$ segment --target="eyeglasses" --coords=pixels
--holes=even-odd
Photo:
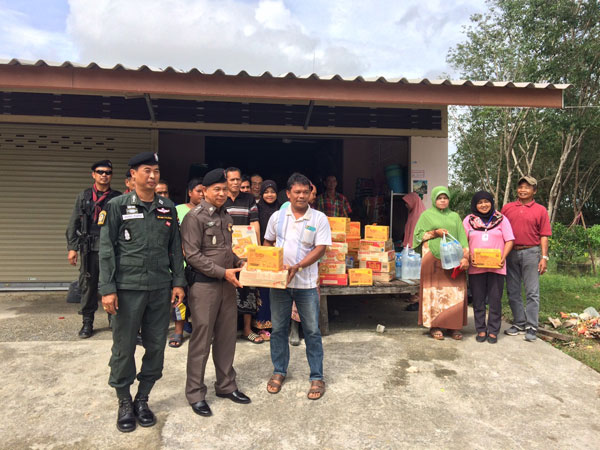
[[[95,170],[95,174],[96,173],[100,175],[112,175],[112,170]]]

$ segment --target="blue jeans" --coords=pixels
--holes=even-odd
[[[519,250],[512,250],[508,256],[506,261],[507,267],[507,275],[506,280],[508,301],[513,314],[513,325],[521,329],[530,328],[537,330],[538,326],[539,306],[540,301],[539,288],[539,278],[538,265],[541,258],[541,248],[538,246],[527,249]],[[524,284],[526,299],[526,305],[524,308],[521,290]]]
[[[301,321],[306,345],[306,353],[310,371],[310,381],[323,379],[323,351],[321,335],[319,327],[319,296],[316,288],[306,289],[286,288],[288,289],[270,289],[270,300],[272,328],[270,343],[271,358],[274,366],[273,373],[286,376],[289,362],[289,345],[288,338],[292,306],[292,302],[295,301]]]

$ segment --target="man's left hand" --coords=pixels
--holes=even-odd
[[[172,289],[171,302],[172,306],[176,307],[180,305],[182,302],[185,296],[185,292],[183,288],[181,287],[173,287]]]
[[[289,284],[295,275],[298,271],[298,266],[288,266],[284,265],[284,269],[288,270],[288,273],[287,284]]]
[[[546,260],[542,258],[539,263],[538,266],[538,271],[540,275],[544,274],[547,270],[547,262]]]

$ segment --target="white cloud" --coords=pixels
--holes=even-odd
[[[231,74],[244,70],[252,74],[260,74],[267,71],[277,74],[292,72],[303,75],[315,72],[321,75],[340,74],[346,76],[426,77],[433,78],[450,71],[445,60],[449,48],[462,40],[461,27],[468,23],[469,15],[485,10],[484,0],[460,0],[452,3],[439,0],[381,0],[375,1],[349,0],[68,0],[70,8],[64,33],[41,30],[30,25],[26,15],[2,7],[0,1],[0,57],[19,57],[31,59],[70,60],[86,63],[93,61],[110,66],[119,63],[131,66],[146,65],[163,68],[169,66],[186,70],[194,67],[209,73],[220,68]]]
[[[9,59],[17,57],[23,59],[35,60],[42,59],[52,61],[61,61],[76,59],[76,54],[74,46],[70,39],[63,33],[43,30],[30,25],[26,14],[18,11],[6,8],[0,8],[0,58]]]

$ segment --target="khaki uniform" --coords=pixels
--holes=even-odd
[[[205,369],[211,346],[216,373],[215,389],[217,394],[228,394],[236,390],[236,373],[233,367],[237,329],[237,308],[235,287],[224,279],[226,269],[242,266],[242,261],[232,252],[232,217],[222,208],[217,208],[204,200],[184,217],[181,229],[181,237],[188,267],[193,270],[196,280],[190,287],[188,300],[193,326],[193,330],[189,343],[187,367],[186,396],[190,404],[205,400],[207,388],[204,382]]]
[[[172,287],[185,287],[186,283],[183,267],[183,257],[176,210],[172,201],[156,195],[151,205],[145,205],[134,191],[113,199],[106,205],[101,229],[99,254],[100,266],[100,281],[99,292],[103,295],[118,293],[118,310],[112,321],[113,339],[112,356],[109,364],[111,368],[109,384],[116,388],[119,397],[129,395],[129,387],[137,376],[134,357],[137,333],[140,327],[145,350],[141,369],[137,377],[140,382],[138,393],[148,394],[153,385],[162,375],[164,352],[169,323],[171,306],[170,301]]]

